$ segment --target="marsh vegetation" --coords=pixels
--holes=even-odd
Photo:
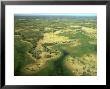
[[[14,47],[14,75],[17,76],[96,76],[97,74],[97,37],[96,32],[97,34],[97,30],[96,24],[97,26],[97,20],[96,16],[44,16],[46,15],[40,16],[23,16],[15,15],[14,20]]]

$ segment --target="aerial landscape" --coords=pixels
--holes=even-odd
[[[14,17],[14,75],[17,76],[96,76],[97,74],[97,18],[96,14],[58,14],[53,14],[49,13],[51,14],[15,14]]]

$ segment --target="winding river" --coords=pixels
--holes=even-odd
[[[62,51],[62,55],[56,60],[49,60],[48,62],[48,66],[45,68],[41,70],[37,73],[37,75],[41,75],[42,77],[42,75],[51,76],[61,76],[72,75],[71,71],[68,70],[64,65],[64,60],[65,58],[69,53],[64,50],[60,50]]]

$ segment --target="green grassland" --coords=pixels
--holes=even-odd
[[[97,74],[97,29],[96,31],[97,20],[96,16],[46,16],[15,16],[14,19],[14,46],[14,75],[17,76],[96,76]]]

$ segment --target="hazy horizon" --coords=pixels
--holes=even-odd
[[[96,14],[94,13],[36,13],[38,14],[34,13],[30,14],[31,13],[27,14],[16,14],[13,16],[96,16]]]

